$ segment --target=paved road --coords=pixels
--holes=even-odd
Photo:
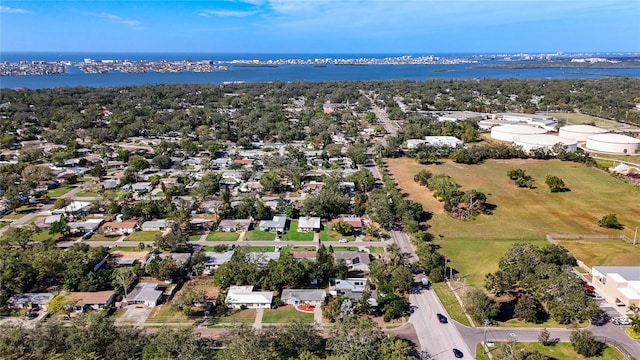
[[[38,216],[44,216],[46,212],[52,208],[53,204],[47,204],[42,206],[36,211],[30,213],[16,220],[12,221],[10,225],[0,228],[0,235],[1,235],[10,228],[14,227],[18,227],[29,222],[29,221]],[[60,198],[65,198],[73,199],[76,194],[84,189],[84,186],[79,186],[64,194]]]
[[[196,241],[190,241],[189,244],[204,246],[213,246],[222,244],[227,245],[236,244],[234,245],[263,246],[317,246],[318,242],[310,241],[251,241],[243,240],[240,244],[236,241],[205,241],[200,240]],[[337,241],[323,241],[322,243],[327,247],[330,245],[334,247],[342,247],[346,246],[351,247],[367,247],[371,246],[376,247],[385,247],[392,243],[390,239],[382,242],[377,241],[373,242],[366,242],[360,241],[356,242],[340,243]],[[84,241],[83,242],[92,246],[114,247],[117,246],[136,246],[141,242],[135,241]],[[58,247],[65,248],[69,247],[78,242],[77,240],[56,243]],[[148,245],[153,245],[154,241],[142,241],[143,244]]]

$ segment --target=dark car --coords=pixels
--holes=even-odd
[[[461,358],[463,357],[463,353],[458,349],[454,348],[453,351],[454,356],[457,358]]]
[[[447,317],[442,314],[438,313],[436,315],[438,319],[439,322],[445,324],[443,323],[448,323],[448,321]]]

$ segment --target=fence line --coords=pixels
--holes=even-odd
[[[628,243],[633,244],[635,240],[623,235],[605,235],[583,234],[547,234],[546,237],[550,243],[557,244],[556,240],[554,239],[574,240],[622,240]]]
[[[627,359],[632,359],[634,358],[631,354],[624,346],[624,345],[613,339],[612,339],[605,337],[596,336],[595,338],[596,340],[607,344],[612,346],[622,353]]]

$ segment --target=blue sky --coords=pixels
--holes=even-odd
[[[0,5],[0,51],[109,52],[281,53],[451,53],[580,52],[640,52],[640,0],[497,0],[493,1],[455,0],[247,0],[187,1],[69,1],[1,0]]]

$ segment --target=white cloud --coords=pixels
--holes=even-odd
[[[141,22],[137,20],[128,19],[112,14],[102,12],[104,13],[90,13],[89,15],[95,16],[100,18],[105,19],[113,23],[119,24],[131,27],[137,30],[141,30],[144,29]]]
[[[199,13],[199,15],[207,17],[213,16],[224,17],[245,17],[253,15],[259,12],[257,11],[242,11],[222,10],[204,10]]]
[[[32,13],[29,11],[24,9],[7,7],[5,6],[0,6],[0,13],[7,14],[27,14]]]

